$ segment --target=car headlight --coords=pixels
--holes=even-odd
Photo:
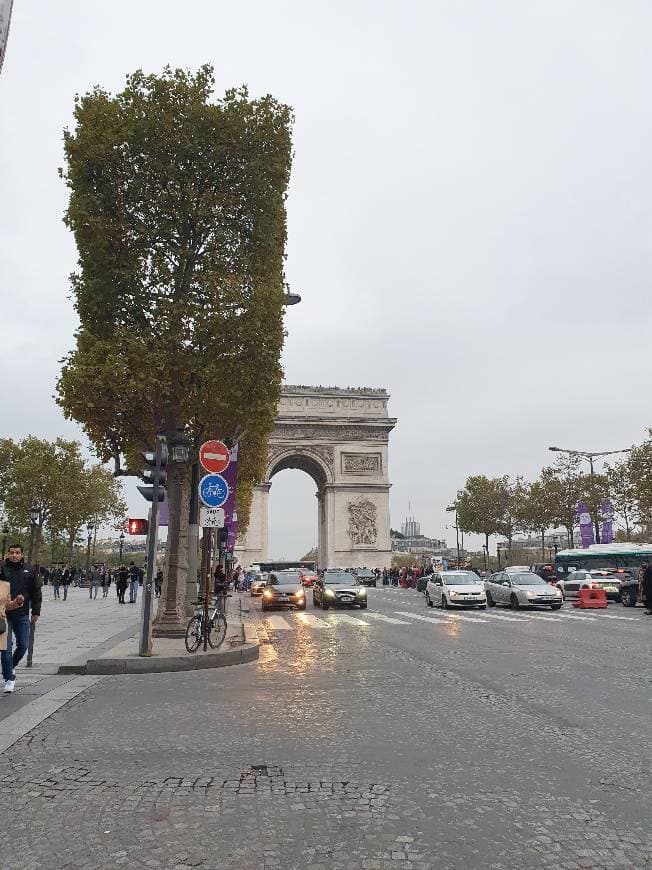
[[[304,597],[304,593],[303,590],[298,590],[296,593],[296,597],[298,598],[302,598]]]
[[[361,588],[357,591],[357,595],[361,597],[366,597],[366,590],[365,588]]]
[[[263,597],[270,598],[271,598],[273,593],[269,590],[265,590],[263,593]]]
[[[335,597],[335,592],[334,594],[333,590],[327,589],[325,591],[325,595],[328,597]]]
[[[555,593],[557,597],[562,598],[562,593],[560,589],[555,589]]]
[[[533,591],[527,591],[526,594],[527,598],[533,598],[537,597],[537,593]]]
[[[449,593],[451,597],[458,597],[458,592],[453,590],[452,589]]]

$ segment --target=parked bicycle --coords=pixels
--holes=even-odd
[[[227,629],[226,610],[226,601],[227,595],[217,595],[209,608],[208,620],[206,624],[203,601],[193,602],[196,608],[194,614],[189,621],[186,629],[185,640],[186,649],[190,653],[195,653],[203,642],[206,632],[208,644],[213,650],[219,648],[225,639]]]

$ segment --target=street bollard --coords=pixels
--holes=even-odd
[[[35,633],[36,623],[30,622],[30,627],[28,647],[26,667],[32,668],[33,652]]]

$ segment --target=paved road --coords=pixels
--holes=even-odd
[[[652,867],[652,782],[649,747],[652,737],[652,617],[612,605],[607,612],[517,613],[501,610],[451,615],[429,609],[417,592],[381,588],[369,591],[370,610],[259,615],[262,649],[259,663],[211,672],[102,678],[0,756],[5,811],[0,842],[4,867],[98,867],[311,868],[321,870],[416,868]]]

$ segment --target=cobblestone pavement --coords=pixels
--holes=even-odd
[[[650,743],[652,714],[652,618],[621,608],[554,621],[546,614],[512,614],[507,610],[477,621],[432,612],[416,592],[379,589],[369,591],[370,610],[344,614],[318,611],[279,615],[286,623],[260,617],[261,657],[259,663],[214,671],[102,678],[0,756],[0,779],[5,809],[0,844],[3,868],[169,867],[364,870],[458,868],[652,868]]]

